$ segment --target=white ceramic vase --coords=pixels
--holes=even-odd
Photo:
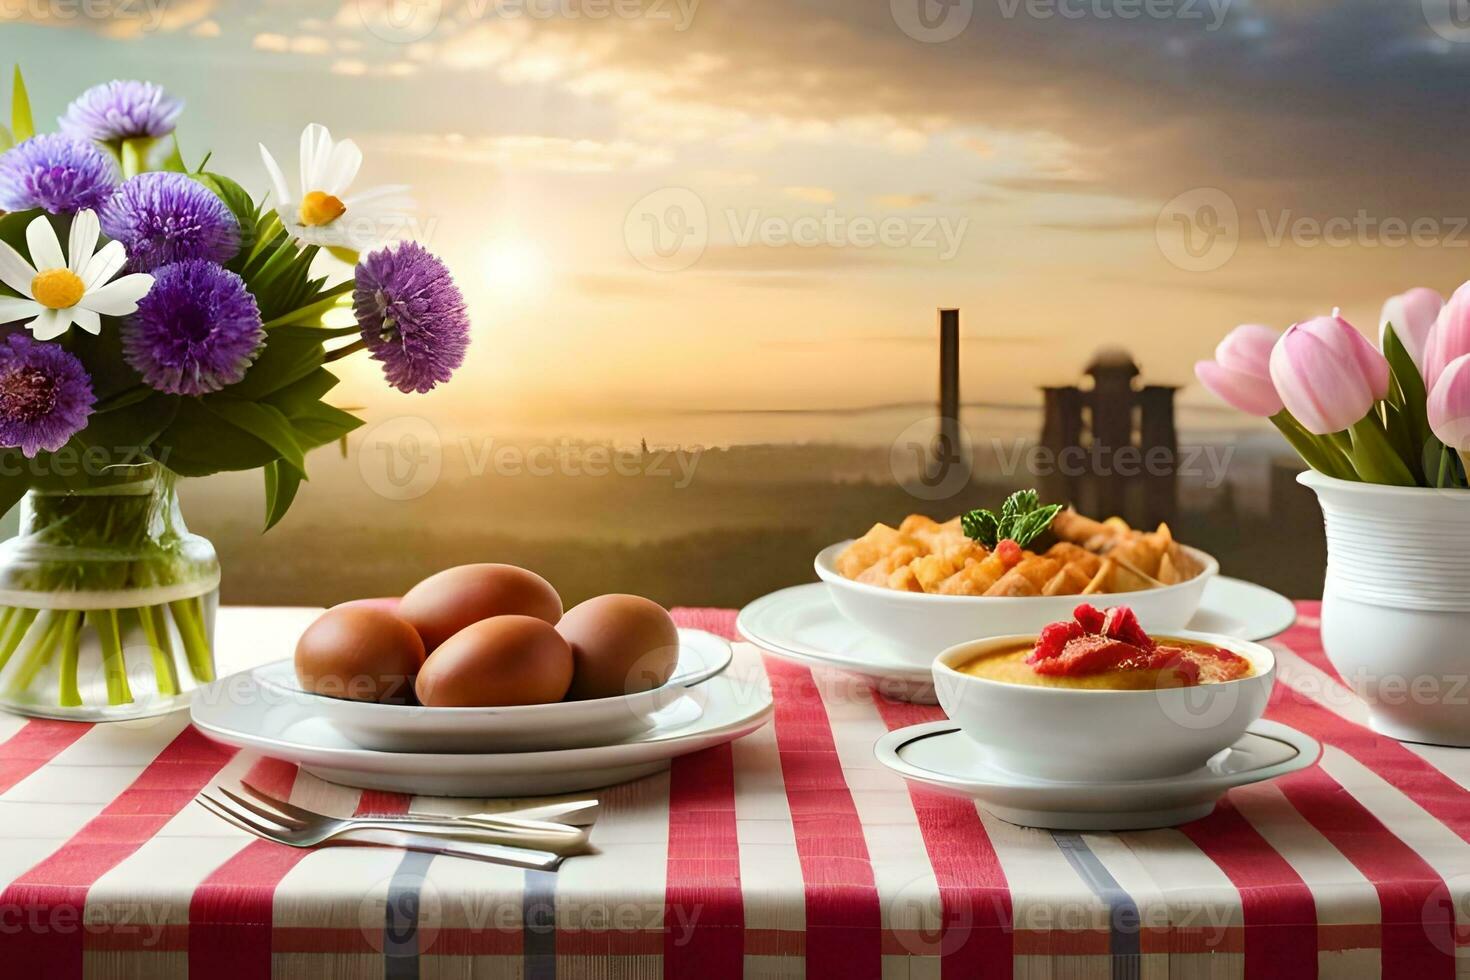
[[[1470,747],[1470,491],[1458,489],[1403,488],[1339,480],[1308,470],[1297,479],[1316,492],[1325,520],[1328,554],[1322,613],[1322,639],[1325,652],[1338,672],[1370,709],[1373,730],[1401,741]]]

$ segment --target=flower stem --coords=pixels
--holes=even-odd
[[[326,354],[325,361],[330,362],[344,358],[363,350],[367,349],[367,344],[365,340],[357,340],[352,343],[329,352]]]
[[[158,693],[165,696],[175,696],[181,691],[172,649],[172,645],[162,607],[139,607],[136,612],[145,637],[151,650]]]
[[[191,672],[196,680],[202,683],[214,680],[213,658],[204,626],[199,598],[171,601],[169,606],[179,630]]]
[[[0,670],[4,667],[19,646],[23,638],[36,618],[38,611],[34,609],[16,608],[14,616],[8,617],[3,638],[0,638]]]
[[[63,625],[66,614],[48,610],[39,629],[39,637],[26,653],[12,678],[8,692],[11,697],[22,695],[27,691],[43,667],[50,662],[55,653],[57,644],[61,638]]]
[[[65,707],[76,707],[81,705],[82,701],[78,687],[77,676],[80,652],[80,629],[82,614],[74,611],[68,613],[63,629],[61,662],[59,668],[58,705]]]
[[[131,703],[133,699],[128,681],[124,656],[121,643],[117,609],[89,611],[88,617],[98,634],[109,702],[113,705]]]

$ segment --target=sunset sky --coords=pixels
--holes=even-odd
[[[1131,347],[1151,380],[1185,383],[1221,334],[1241,321],[1284,325],[1335,306],[1369,329],[1385,296],[1420,283],[1448,291],[1470,275],[1464,94],[1470,81],[1470,33],[1445,18],[1443,3],[1357,0],[894,0],[890,3],[790,0],[535,0],[283,2],[96,0],[109,17],[25,23],[43,4],[0,3],[2,57],[21,61],[39,116],[51,121],[82,87],[115,77],[153,78],[189,102],[180,132],[188,161],[213,149],[214,167],[265,193],[256,142],[291,161],[302,125],[320,121],[365,149],[363,185],[407,181],[415,187],[418,237],[456,269],[472,305],[476,337],[461,377],[428,397],[388,392],[369,361],[354,364],[338,400],[378,417],[414,412],[466,428],[551,429],[589,436],[658,428],[655,420],[730,410],[829,409],[932,398],[937,306],[963,308],[965,395],[969,400],[1032,403],[1035,385],[1069,379],[1103,341]],[[721,427],[717,441],[773,439],[776,432],[758,414]],[[649,250],[656,229],[667,256]],[[1209,404],[1196,386],[1185,403]]]

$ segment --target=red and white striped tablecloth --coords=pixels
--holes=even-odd
[[[295,850],[248,838],[190,803],[201,787],[246,776],[304,805],[337,812],[472,811],[485,802],[413,798],[330,786],[285,764],[215,746],[174,716],[146,723],[91,726],[0,717],[0,976],[17,978],[328,977],[886,977],[1452,977],[1470,940],[1470,751],[1398,744],[1363,728],[1363,708],[1344,690],[1319,649],[1315,604],[1303,603],[1298,625],[1277,640],[1281,682],[1268,716],[1312,733],[1326,746],[1321,765],[1270,783],[1237,789],[1207,818],[1177,829],[1115,834],[1051,833],[1006,825],[965,801],[911,788],[873,761],[871,743],[886,730],[941,717],[938,709],[884,701],[845,677],[766,659],[776,696],[775,721],[742,741],[677,760],[668,773],[605,791],[595,855],[569,861],[557,875],[381,849]],[[731,611],[683,610],[681,622],[730,633]]]

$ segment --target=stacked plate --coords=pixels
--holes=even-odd
[[[193,723],[211,739],[298,765],[323,779],[352,786],[421,795],[488,797],[527,796],[575,792],[631,780],[666,768],[672,758],[738,738],[763,725],[773,709],[768,684],[754,654],[736,657],[725,640],[703,631],[680,629],[680,660],[671,681],[652,691],[607,699],[499,708],[434,708],[367,703],[325,697],[304,691],[297,682],[291,660],[282,660],[227,677],[196,693],[191,709]]]
[[[926,704],[937,704],[931,671],[932,659],[949,646],[984,637],[1037,632],[1049,622],[1070,617],[1071,609],[1085,597],[976,597],[903,592],[847,580],[835,571],[835,559],[851,542],[844,541],[826,548],[816,557],[815,568],[822,582],[782,589],[750,603],[738,615],[737,628],[743,637],[772,655],[811,666],[834,668],[866,677],[878,692],[892,698]],[[1098,604],[1134,606],[1146,629],[1160,631],[1185,629],[1249,640],[1267,639],[1291,626],[1296,610],[1288,599],[1263,587],[1217,574],[1218,564],[1207,554],[1195,552],[1207,571],[1191,581],[1147,591],[1096,596]]]

